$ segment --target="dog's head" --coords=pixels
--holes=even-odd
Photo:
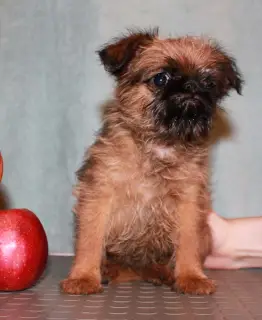
[[[133,129],[151,133],[161,139],[171,142],[177,140],[184,142],[198,141],[206,138],[211,128],[213,116],[218,103],[234,88],[240,95],[243,81],[233,58],[228,55],[218,44],[208,39],[188,36],[179,38],[159,39],[157,30],[141,32],[131,32],[127,35],[115,40],[98,51],[101,60],[105,68],[117,81],[116,95],[119,102],[120,111],[127,122]]]

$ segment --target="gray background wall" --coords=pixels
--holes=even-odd
[[[6,163],[2,188],[9,198],[11,207],[26,207],[34,211],[40,218],[47,232],[51,252],[72,253],[72,207],[71,187],[75,180],[74,173],[81,161],[85,148],[92,143],[95,132],[99,125],[99,106],[111,93],[112,83],[98,62],[95,51],[100,45],[130,26],[160,26],[161,35],[206,34],[214,37],[221,41],[224,46],[235,55],[246,80],[246,85],[242,97],[232,94],[224,104],[234,128],[233,137],[222,141],[214,147],[212,168],[213,172],[214,208],[221,216],[234,217],[260,215],[262,206],[262,150],[261,146],[262,130],[261,84],[262,68],[261,56],[262,0],[222,0],[218,1],[202,0],[131,0],[0,0],[1,33],[0,38],[0,147]]]

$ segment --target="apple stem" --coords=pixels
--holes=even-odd
[[[0,182],[1,182],[3,174],[3,160],[1,152],[0,153]]]

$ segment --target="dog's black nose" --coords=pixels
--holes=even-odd
[[[188,81],[184,84],[184,88],[187,92],[194,93],[199,89],[198,83],[194,80],[190,80]]]

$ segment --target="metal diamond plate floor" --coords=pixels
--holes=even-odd
[[[155,287],[151,284],[141,283],[124,284],[117,286],[105,286],[104,294],[89,296],[73,296],[60,294],[58,288],[59,281],[65,277],[70,267],[71,258],[65,257],[52,257],[49,261],[49,265],[44,276],[37,285],[30,289],[17,293],[10,293],[0,292],[0,319],[16,320],[20,319],[67,320],[143,320],[194,319],[237,320],[262,319],[262,269],[233,271],[211,271],[207,273],[218,282],[218,290],[214,295],[209,297],[180,295],[170,291],[168,287]]]

